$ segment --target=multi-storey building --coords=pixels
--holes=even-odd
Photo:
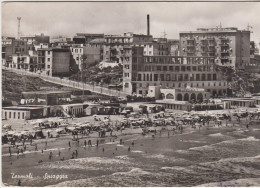
[[[179,40],[173,39],[168,39],[168,43],[169,47],[168,46],[169,50],[169,55],[174,56],[178,56],[180,55],[179,50]]]
[[[201,28],[196,31],[192,31],[180,32],[180,56],[200,56],[204,57],[208,56],[215,57],[215,62],[220,65],[231,66],[239,69],[243,69],[247,65],[249,64],[250,60],[250,31],[246,30],[240,30],[233,28],[211,28],[203,29]]]
[[[25,41],[27,41],[27,44],[43,43],[49,43],[50,41],[50,37],[48,36],[46,36],[42,33],[41,35],[29,36],[22,36],[19,38]]]
[[[156,55],[169,55],[170,52],[169,47],[170,46],[166,38],[159,38],[153,39],[153,35],[134,34],[130,32],[119,35],[105,35],[105,42],[103,50],[103,61],[116,62],[122,65],[123,61],[125,52],[123,50],[128,49],[134,46],[139,47],[143,47],[143,55],[151,56]]]
[[[69,74],[70,70],[70,56],[71,54],[69,49],[57,48],[41,48],[43,49],[38,49],[38,55],[37,66],[37,70],[43,72],[44,74],[52,76],[65,75]]]
[[[83,44],[75,44],[71,46],[70,49],[72,56],[75,62],[78,66],[79,70],[82,70],[83,62],[84,57],[83,59],[84,49],[85,51]]]
[[[129,54],[129,61],[124,60],[123,67],[123,89],[125,93],[131,94],[135,94],[143,96],[147,95],[149,86],[160,86],[163,88],[182,88],[191,87],[202,88],[209,92],[214,96],[219,95],[225,95],[227,92],[227,82],[222,78],[222,74],[216,71],[215,57],[199,57],[169,56],[144,56],[142,47],[132,47],[132,53]]]
[[[104,38],[104,34],[100,34],[86,33],[79,33],[75,34],[78,35],[74,37],[76,40],[77,42],[77,37],[81,37],[85,39],[84,40],[84,43],[79,43],[82,44],[89,44],[90,42],[91,41],[95,39],[102,39]],[[83,40],[79,40],[82,42]]]

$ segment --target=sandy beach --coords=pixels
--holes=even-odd
[[[45,139],[41,139],[33,141],[32,146],[28,143],[26,152],[17,156],[16,148],[12,148],[12,156],[10,157],[8,151],[8,145],[4,145],[2,155],[2,159],[3,181],[5,185],[17,185],[18,179],[14,175],[27,175],[31,173],[31,177],[20,178],[23,186],[140,186],[178,186],[217,185],[222,182],[238,179],[235,183],[236,186],[242,186],[251,179],[255,179],[260,177],[260,170],[259,165],[260,160],[258,147],[260,142],[259,131],[259,121],[252,121],[248,130],[246,127],[247,120],[242,119],[240,123],[230,123],[226,126],[224,123],[220,126],[212,125],[194,129],[188,126],[184,128],[183,133],[177,131],[173,132],[170,126],[162,130],[162,127],[156,127],[157,133],[150,133],[145,136],[141,134],[141,129],[127,129],[112,133],[117,135],[117,138],[109,135],[103,138],[98,138],[98,134],[95,131],[88,136],[79,136],[79,143],[72,140],[73,135],[65,135],[58,138]],[[78,122],[89,121],[93,122],[93,117],[85,117],[83,118],[70,119],[69,122]],[[110,116],[113,121],[122,120],[123,116]],[[85,141],[91,140],[92,146],[83,146]],[[259,185],[259,181],[254,180],[250,185]],[[79,154],[73,159],[71,158],[74,151]],[[52,152],[53,157],[49,159],[50,152]],[[19,130],[25,126],[20,124]],[[36,143],[38,151],[34,151]],[[67,143],[71,141],[71,148]],[[120,145],[121,138],[123,143]],[[99,143],[97,148],[97,139]]]

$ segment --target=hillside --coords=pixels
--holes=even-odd
[[[2,70],[2,86],[3,102],[12,102],[14,105],[20,101],[22,92],[31,91],[56,90],[76,90],[71,88],[47,82],[37,77],[29,76],[22,75],[11,72],[10,71]]]
[[[229,89],[232,89],[237,97],[242,97],[248,94],[253,93],[259,93],[260,91],[260,74],[254,73],[248,73],[244,71],[236,71],[229,67],[225,66],[219,66],[218,65],[217,70],[222,72],[225,78],[229,83]]]

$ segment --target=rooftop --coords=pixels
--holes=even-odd
[[[2,109],[11,110],[31,110],[42,109],[45,107],[38,107],[24,106],[10,106],[8,107],[2,107]]]

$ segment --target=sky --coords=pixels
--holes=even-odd
[[[150,14],[150,32],[155,37],[162,37],[165,30],[166,38],[179,39],[179,31],[194,31],[198,28],[217,27],[221,22],[222,27],[236,27],[239,29],[246,29],[248,24],[253,27],[252,29],[251,39],[259,43],[260,41],[260,23],[259,19],[260,11],[260,2],[169,2],[8,2],[2,4],[2,35],[7,36],[17,36],[17,17],[22,17],[21,24],[21,31],[22,35],[33,35],[43,33],[52,37],[60,35],[69,37],[73,37],[77,33],[81,32],[90,33],[119,34],[127,32],[133,32],[137,34],[146,34],[147,30],[146,15]]]

